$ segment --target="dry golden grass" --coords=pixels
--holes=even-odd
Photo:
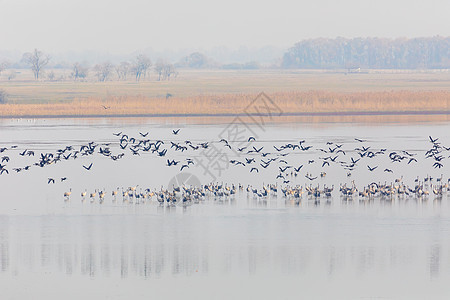
[[[192,114],[219,115],[243,114],[258,94],[252,93],[244,94],[215,94],[209,95],[163,98],[159,97],[131,96],[92,97],[74,100],[69,102],[56,103],[0,104],[0,117],[47,116],[102,116],[109,115],[113,116],[128,115],[188,115]],[[450,91],[445,90],[419,91],[394,90],[390,91],[354,92],[339,92],[323,91],[306,91],[276,92],[267,94],[284,114],[329,113],[372,113],[395,112],[450,112]]]

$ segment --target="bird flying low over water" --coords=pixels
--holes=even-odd
[[[437,142],[439,138],[437,138],[433,139],[430,135],[429,138],[431,142],[432,143],[436,143]]]
[[[177,165],[180,161],[170,160],[168,158],[167,162],[167,166]]]
[[[416,162],[418,161],[414,158],[410,158],[408,162],[408,164],[409,164],[414,161],[415,162]]]
[[[299,172],[300,170],[303,166],[304,165],[300,165],[298,168],[294,168],[295,172]]]
[[[374,171],[378,166],[373,167],[367,166],[369,171]]]
[[[444,165],[438,162],[435,162],[433,165],[434,168],[442,168],[443,166]]]
[[[92,162],[89,166],[84,166],[83,164],[83,168],[89,171],[91,168],[93,164]]]

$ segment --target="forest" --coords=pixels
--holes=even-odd
[[[289,68],[312,69],[325,69],[342,68],[354,70],[361,69],[443,69],[450,68],[450,37],[437,37],[415,38],[411,39],[401,38],[394,39],[380,38],[339,38],[331,39],[321,38],[305,40],[297,43],[285,53],[282,59],[282,68]]]

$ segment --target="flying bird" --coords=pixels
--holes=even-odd
[[[439,138],[437,138],[433,139],[430,135],[429,138],[432,143],[436,143]]]
[[[300,165],[298,168],[294,168],[295,172],[299,172],[300,170],[303,166],[304,165]]]
[[[84,168],[89,171],[91,168],[93,164],[92,162],[89,166],[84,166],[83,164],[83,168]]]
[[[371,172],[375,170],[378,166],[373,167],[367,166],[369,171],[371,171]]]

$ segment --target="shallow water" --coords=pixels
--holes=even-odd
[[[10,174],[0,175],[0,285],[3,299],[43,298],[50,299],[147,299],[152,296],[156,298],[218,299],[243,298],[281,299],[316,298],[350,299],[355,298],[420,299],[447,299],[450,295],[447,286],[450,275],[449,200],[447,196],[377,198],[372,200],[346,199],[339,195],[338,184],[355,184],[359,189],[372,182],[390,182],[402,176],[405,183],[413,187],[416,176],[448,179],[447,152],[441,169],[433,169],[433,161],[424,158],[430,146],[429,136],[436,138],[445,146],[450,145],[450,126],[449,122],[383,123],[311,123],[307,122],[265,123],[219,119],[208,125],[193,121],[175,125],[160,119],[95,119],[43,120],[0,120],[0,147],[18,146],[1,154],[12,158],[7,164]],[[251,173],[250,168],[225,164],[219,170],[207,163],[215,154],[211,152],[191,151],[182,152],[170,149],[170,141],[199,143],[207,141],[228,159],[259,158],[259,154],[241,154],[224,147],[221,137],[228,139],[234,150],[239,147],[258,148],[277,155],[273,147],[305,140],[304,145],[314,146],[308,151],[290,151],[284,160],[295,166],[305,164],[298,176],[287,177],[290,185],[336,186],[332,197],[317,200],[304,195],[300,204],[278,195],[260,199],[244,190],[229,198],[208,197],[201,203],[188,206],[160,206],[154,199],[143,204],[123,203],[121,196],[115,198],[110,195],[112,190],[136,186],[138,190],[166,188],[173,177],[180,174],[179,167],[166,167],[167,158],[183,161],[189,157],[196,163],[181,173],[190,173],[203,184],[212,181],[261,187],[262,183],[283,183],[276,178],[280,164]],[[114,133],[122,132],[137,138],[148,130],[150,140],[162,139],[168,149],[167,157],[158,157],[149,153],[132,154],[127,147],[123,160],[114,161],[99,154],[65,160],[43,168],[35,167],[17,173],[11,169],[36,163],[39,153],[55,152],[68,145],[79,147],[93,141],[98,144],[107,143],[114,154],[123,152]],[[319,158],[328,155],[319,150],[328,148],[327,141],[343,145],[347,155],[340,155],[338,159],[347,160],[358,155],[354,149],[361,145],[416,154],[417,163],[391,163],[385,155],[365,160],[347,177],[347,171],[335,164],[323,167]],[[97,197],[92,204],[89,198],[82,204],[80,193],[85,190],[89,193],[97,189],[107,191],[104,204],[100,204]],[[235,138],[230,137],[230,128],[237,124],[241,134]],[[35,156],[19,156],[25,150],[35,150]],[[307,172],[319,177],[311,182],[304,177]],[[71,189],[70,201],[64,201],[63,193]],[[255,136],[256,142],[247,143],[248,136]],[[379,166],[374,172],[368,171],[367,166]],[[173,128],[182,128],[177,136],[172,133]],[[55,184],[47,184],[48,177],[55,178]],[[94,163],[90,172],[84,169],[89,163]],[[355,141],[355,137],[368,140],[362,143]],[[392,169],[393,173],[382,172],[384,168]],[[325,171],[327,175],[322,178],[318,174]]]

